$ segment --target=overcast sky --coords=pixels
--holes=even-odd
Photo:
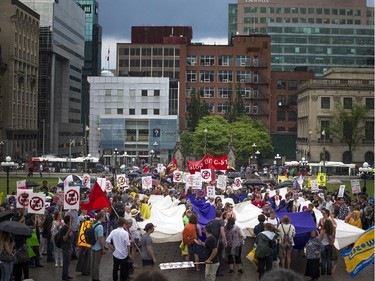
[[[203,42],[207,44],[227,44],[228,14],[228,4],[238,2],[235,0],[97,0],[99,3],[99,22],[102,27],[103,31],[102,37],[103,41],[102,48],[102,68],[108,68],[108,64],[105,58],[110,47],[110,57],[109,68],[116,68],[115,67],[116,43],[121,42],[130,42],[131,34],[131,26],[155,25],[183,25],[192,26],[193,30],[193,42]],[[374,0],[367,0],[370,6],[374,6]]]

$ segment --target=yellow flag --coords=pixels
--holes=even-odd
[[[82,246],[84,247],[91,248],[91,245],[87,243],[86,242],[84,234],[84,232],[86,229],[91,227],[92,223],[90,220],[87,220],[83,222],[81,226],[78,238],[78,246]]]

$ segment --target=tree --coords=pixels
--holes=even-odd
[[[352,153],[354,152],[360,141],[365,135],[365,130],[364,121],[366,117],[367,113],[367,109],[364,105],[353,103],[351,109],[345,109],[340,103],[336,103],[335,107],[335,111],[330,125],[330,132],[332,135],[348,145],[348,150],[350,154],[350,157],[352,157]]]
[[[241,86],[237,84],[236,93],[234,96],[231,91],[228,95],[228,101],[224,104],[226,105],[225,118],[229,122],[231,123],[236,121],[243,116],[245,116],[245,108],[242,95],[241,92]]]
[[[209,107],[208,106],[205,102],[201,102],[199,93],[195,93],[197,92],[194,88],[191,92],[190,97],[191,95],[190,103],[187,108],[188,114],[187,123],[188,129],[193,132],[196,128],[200,119],[205,116],[210,115]]]
[[[257,150],[261,151],[261,156],[273,151],[271,143],[271,137],[260,121],[253,121],[250,117],[244,116],[238,119],[236,122],[230,123],[221,116],[216,115],[214,116],[208,116],[204,117],[200,120],[196,129],[193,133],[193,138],[191,146],[194,155],[199,159],[204,156],[206,147],[206,152],[215,156],[226,154],[228,151],[228,147],[231,137],[233,137],[233,143],[236,150],[236,159],[243,163],[247,163],[250,156],[254,153],[252,145],[253,143],[257,143]]]

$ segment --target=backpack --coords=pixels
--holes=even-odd
[[[95,232],[95,228],[99,225],[100,225],[100,223],[96,223],[94,227],[87,228],[84,232],[84,234],[85,240],[87,244],[94,245],[96,242]]]
[[[62,234],[63,228],[66,226],[62,226],[64,227],[61,227],[55,235],[54,238],[55,245],[57,248],[61,248],[63,240],[63,232]]]
[[[286,248],[287,247],[292,247],[293,243],[292,239],[289,235],[291,228],[291,224],[287,233],[286,234],[284,228],[282,225],[283,235],[284,233],[282,240],[282,246]]]

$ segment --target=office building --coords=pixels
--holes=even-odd
[[[11,156],[13,161],[24,161],[36,154],[38,127],[37,123],[38,97],[38,71],[39,49],[39,14],[22,3],[17,0],[4,0],[0,2],[0,46],[1,50],[0,75],[0,153],[3,162],[5,156]]]
[[[86,143],[84,136],[81,118],[82,70],[84,63],[85,29],[85,12],[72,0],[59,1],[49,0],[23,0],[21,1],[41,15],[40,24],[39,82],[38,103],[38,126],[39,130],[38,141],[38,154],[69,155],[69,140],[73,138],[78,145]],[[72,147],[72,156],[77,156],[85,153],[83,144]]]
[[[89,122],[89,102],[90,98],[89,93],[89,84],[87,80],[87,76],[100,76],[101,68],[102,35],[102,29],[98,22],[99,22],[99,3],[95,0],[75,0],[76,3],[81,6],[85,13],[85,36],[84,65],[82,73],[82,101],[81,99],[82,107],[81,116],[83,128],[86,128]]]
[[[302,0],[279,1],[275,0],[238,0],[236,4],[229,4],[228,15],[228,36],[230,41],[234,35],[261,34],[267,34],[271,36],[271,43],[272,71],[291,71],[300,66],[307,66],[309,71],[313,71],[318,75],[322,75],[325,70],[333,68],[370,66],[374,66],[374,8],[366,6],[366,0],[318,0],[314,1]]]
[[[101,77],[89,77],[91,99],[90,100],[90,121],[89,150],[91,155],[100,157],[105,164],[120,166],[124,164],[140,164],[146,162],[160,162],[166,164],[170,159],[177,140],[178,128],[177,110],[171,114],[170,104],[174,102],[170,100],[170,87],[171,83],[169,78],[149,77],[115,77],[110,71],[104,70]]]
[[[333,68],[324,73],[324,77],[309,79],[303,83],[297,92],[298,100],[298,124],[297,147],[297,159],[304,157],[310,162],[318,162],[324,159],[327,161],[338,161],[346,163],[362,163],[365,161],[369,163],[374,163],[374,68]],[[332,124],[336,109],[336,103],[340,103],[344,109],[350,110],[354,103],[365,105],[367,112],[365,119],[359,125],[364,127],[363,136],[360,135],[353,145],[356,149],[350,154],[347,143],[343,142],[336,136],[329,132]]]

